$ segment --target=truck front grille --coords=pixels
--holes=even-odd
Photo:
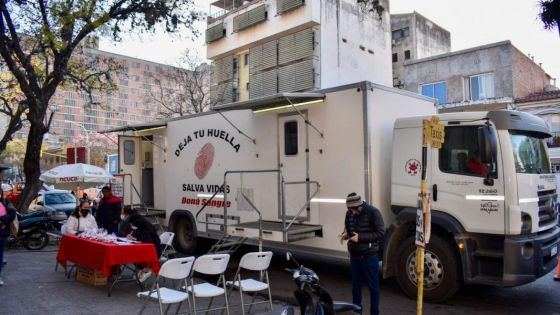
[[[556,190],[539,191],[538,194],[539,202],[538,200],[539,214],[539,227],[548,227],[557,223],[558,217],[558,210],[556,205],[556,201],[557,197]]]

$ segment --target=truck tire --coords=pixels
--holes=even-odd
[[[456,252],[450,243],[444,239],[436,235],[432,235],[430,242],[426,247],[425,254],[424,291],[423,295],[425,300],[433,302],[442,302],[453,296],[459,289],[462,283],[461,278],[460,260]],[[412,299],[417,299],[416,249],[414,237],[408,237],[401,245],[398,250],[397,265],[397,282],[406,295]]]
[[[188,214],[183,214],[175,216],[173,222],[173,232],[175,233],[174,244],[175,249],[180,252],[186,254],[194,254],[196,250],[197,246],[197,229],[195,221],[191,214],[187,212]]]

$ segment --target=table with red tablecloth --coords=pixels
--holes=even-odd
[[[63,236],[60,245],[56,259],[63,267],[67,267],[67,261],[71,261],[77,265],[100,271],[106,277],[110,276],[112,266],[129,264],[131,263],[140,264],[151,269],[156,274],[159,272],[160,266],[154,243],[140,243],[121,245],[114,244],[85,239],[80,238],[74,235],[67,234]]]

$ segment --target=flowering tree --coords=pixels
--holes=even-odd
[[[97,133],[93,133],[88,135],[88,137],[82,134],[77,135],[73,138],[72,145],[75,147],[87,147],[89,151],[90,160],[90,164],[105,168],[106,162],[106,158],[108,154],[116,154],[118,151],[118,147],[117,136],[113,134],[108,135]]]

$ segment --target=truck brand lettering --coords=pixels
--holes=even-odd
[[[487,195],[485,194],[491,195],[495,195],[499,192],[498,191],[497,189],[479,189],[479,193],[482,194]]]
[[[498,212],[498,203],[492,202],[493,201],[489,201],[481,203],[480,207],[480,211],[483,211],[489,213],[487,214],[491,214],[493,212]]]
[[[177,147],[174,153],[175,153],[176,157],[179,157],[184,149],[195,139],[201,139],[207,137],[218,138],[223,140],[229,144],[235,151],[237,154],[242,146],[235,141],[235,137],[230,135],[229,132],[223,130],[217,129],[210,129],[204,130],[202,129],[192,132],[192,138],[190,134],[182,140],[182,141],[178,143]]]

